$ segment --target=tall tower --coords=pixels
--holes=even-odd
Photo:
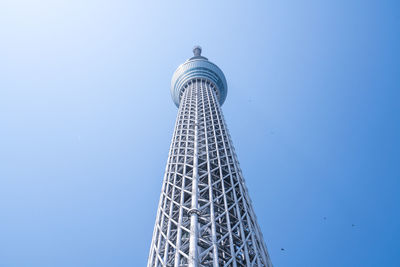
[[[227,84],[224,74],[217,66],[201,55],[201,48],[197,45],[193,50],[194,56],[178,67],[173,76],[171,84],[172,99],[179,108],[164,178],[148,261],[148,267],[161,266],[175,267],[226,266],[272,266],[248,193],[221,109],[227,95]]]

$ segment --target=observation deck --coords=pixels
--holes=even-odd
[[[193,49],[194,56],[190,58],[185,62],[178,67],[174,74],[172,78],[171,85],[171,94],[173,101],[178,108],[179,106],[181,94],[184,89],[186,84],[194,78],[205,79],[213,83],[218,91],[217,95],[220,105],[223,104],[227,96],[227,84],[225,76],[221,69],[218,66],[211,62],[205,57],[201,56],[202,50],[200,46],[195,46]]]

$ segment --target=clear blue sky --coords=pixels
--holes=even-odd
[[[172,102],[169,89],[171,76],[178,65],[191,56],[191,48],[197,44],[203,46],[203,54],[222,68],[228,80],[228,95],[223,110],[272,260],[276,267],[353,267],[400,266],[400,156],[400,5],[398,1],[311,1],[109,1],[34,1],[2,0],[0,7],[0,267],[111,267],[146,266],[161,184],[177,109]]]

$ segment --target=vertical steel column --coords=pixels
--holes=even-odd
[[[190,233],[189,263],[189,267],[198,267],[198,250],[197,246],[198,240],[198,217],[199,213],[198,208],[198,140],[198,89],[195,83],[194,89],[193,87],[192,95],[194,95],[195,107],[195,112],[194,135],[194,149],[193,168],[192,191],[192,196],[191,209],[189,210],[189,214],[191,218]],[[193,96],[192,99],[193,102]]]

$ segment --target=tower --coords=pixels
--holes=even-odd
[[[258,225],[233,146],[220,108],[227,96],[227,84],[224,74],[217,66],[201,55],[201,48],[197,45],[193,50],[194,56],[178,67],[173,76],[171,84],[171,92],[174,103],[179,108],[167,163],[156,219],[148,261],[148,267],[159,266],[177,267],[186,266],[192,267],[209,266],[260,266],[272,267],[260,229]]]

